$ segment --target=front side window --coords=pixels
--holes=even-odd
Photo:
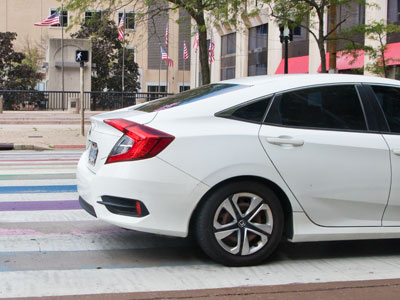
[[[400,133],[400,88],[395,87],[383,86],[372,86],[372,88],[384,113],[388,123],[391,132],[396,133]]]
[[[60,25],[52,25],[49,27],[67,27],[69,26],[69,22],[68,11],[64,10],[61,12],[60,13],[60,21],[59,19]],[[51,15],[57,12],[57,10],[56,8],[52,8],[51,10],[50,8],[50,15]]]
[[[350,130],[365,130],[367,129],[363,111],[355,85],[341,85],[339,86],[330,86],[310,88],[284,93],[280,96],[276,97],[266,119],[266,123],[294,127],[318,128],[325,129]]]

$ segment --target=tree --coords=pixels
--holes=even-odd
[[[202,81],[204,85],[210,83],[210,71],[208,63],[207,34],[207,25],[206,14],[217,17],[215,18],[220,21],[222,18],[230,23],[237,18],[238,12],[242,11],[239,7],[243,7],[243,1],[235,0],[221,0],[219,1],[205,0],[129,0],[64,0],[68,10],[75,11],[80,15],[87,10],[98,7],[102,7],[106,12],[105,17],[121,9],[124,5],[134,4],[137,9],[137,22],[144,21],[164,11],[175,11],[179,9],[184,9],[196,23],[196,29],[199,33],[200,62],[202,73]],[[165,2],[173,4],[169,6],[155,5],[161,2]]]
[[[346,15],[325,33],[326,26],[325,15],[330,6],[350,6],[350,4],[356,2],[362,5],[366,5],[366,1],[360,0],[355,1],[353,0],[294,0],[290,1],[282,0],[264,0],[264,3],[268,4],[270,8],[272,16],[276,18],[279,23],[290,24],[299,26],[307,30],[316,41],[318,46],[321,62],[321,72],[327,72],[326,55],[326,50],[325,46],[326,42],[337,38],[335,35],[337,29],[347,20]]]
[[[99,91],[107,90],[112,91],[122,91],[122,49],[125,45],[118,40],[118,30],[114,21],[111,21],[106,18],[101,18],[98,16],[93,18],[85,23],[82,23],[79,31],[71,35],[73,38],[90,38],[92,42],[92,63],[96,65],[96,71],[92,78],[92,90]],[[124,91],[136,91],[140,88],[138,66],[134,59],[134,55],[133,50],[125,49],[125,84]]]
[[[37,69],[28,64],[24,64],[23,61],[26,57],[23,53],[15,51],[13,46],[13,42],[16,38],[17,34],[13,32],[0,32],[0,89],[5,90],[32,90],[40,80],[41,76],[37,73]]]
[[[361,52],[369,56],[372,61],[366,65],[366,69],[372,73],[378,75],[385,77],[388,77],[388,63],[389,63],[395,60],[386,56],[385,52],[387,48],[386,42],[388,34],[400,32],[400,26],[393,24],[386,24],[384,20],[378,21],[380,22],[375,21],[369,24],[364,24],[354,27],[343,33],[344,35],[351,36],[355,34],[363,34],[367,38],[374,42],[366,45],[355,42],[351,42],[347,44],[344,53],[352,56],[352,59],[351,63],[356,61]]]

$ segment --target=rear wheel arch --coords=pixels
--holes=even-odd
[[[230,178],[218,183],[214,186],[201,198],[193,212],[190,219],[189,228],[189,235],[192,236],[194,231],[194,224],[197,216],[202,206],[212,193],[223,186],[230,183],[246,181],[250,181],[259,183],[266,186],[272,190],[276,194],[280,201],[284,215],[284,219],[285,225],[283,235],[286,238],[292,238],[293,234],[293,211],[292,206],[285,192],[275,183],[265,178],[260,177],[256,176],[240,176],[236,177]]]

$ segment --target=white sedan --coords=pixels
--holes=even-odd
[[[358,239],[400,238],[400,82],[381,78],[349,75],[320,74],[310,75],[259,76],[221,82],[201,87],[161,99],[93,117],[86,150],[80,160],[77,173],[81,206],[97,218],[124,228],[159,234],[183,237],[193,234],[204,251],[217,262],[231,266],[254,265],[262,262],[272,253],[283,238],[293,242]]]

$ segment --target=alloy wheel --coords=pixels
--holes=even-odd
[[[253,254],[257,252],[267,244],[271,236],[273,229],[273,218],[271,209],[262,198],[255,194],[251,193],[236,193],[223,200],[217,209],[214,216],[213,222],[214,236],[220,246],[229,253],[236,255],[245,256]]]

